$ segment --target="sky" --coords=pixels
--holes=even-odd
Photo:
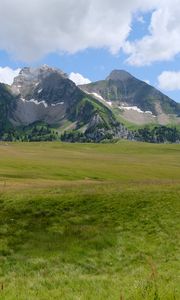
[[[19,0],[0,0],[0,18],[1,22],[0,31],[0,82],[11,84],[14,78],[22,67],[27,66],[37,67],[44,64],[61,69],[69,75],[70,79],[78,84],[105,79],[113,69],[119,69],[126,70],[136,77],[156,87],[173,99],[180,102],[180,9],[179,0],[77,0],[33,0],[29,1]]]

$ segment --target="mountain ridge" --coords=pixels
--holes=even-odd
[[[118,123],[111,109],[90,95],[88,95],[72,82],[64,72],[47,66],[43,66],[39,68],[32,68],[26,67],[21,70],[19,74],[14,80],[12,86],[8,88],[13,96],[14,106],[8,113],[8,120],[15,129],[24,126],[29,126],[39,122],[43,122],[48,125],[52,126],[54,125],[61,133],[68,128],[72,130],[80,132],[98,140],[102,139],[106,136],[107,132],[114,136],[116,130],[117,132]],[[121,136],[122,131],[124,138],[124,132],[123,127],[119,127],[118,136]]]
[[[175,121],[180,122],[180,104],[176,102],[152,86],[143,81],[136,78],[129,73],[123,70],[115,70],[110,73],[111,74],[105,78],[107,79],[79,86],[82,90],[89,93],[93,93],[97,94],[103,98],[106,102],[110,102],[114,108],[119,109],[119,115],[130,121],[131,121],[128,117],[128,113],[126,109],[129,107],[129,110],[133,110],[133,107],[138,107],[141,111],[139,117],[140,121],[142,118],[142,113],[149,112],[149,116],[144,114],[147,120],[146,122],[139,122],[139,124],[147,123],[158,123],[164,125],[171,123],[172,119],[175,123]],[[138,124],[134,119],[133,122]]]
[[[126,80],[126,79],[134,77],[134,76],[125,70],[121,69],[120,70],[116,69],[115,69],[111,71],[109,75],[105,78],[106,81],[111,80]]]
[[[72,141],[92,141],[99,142],[103,140],[109,140],[122,138],[131,140],[140,139],[146,132],[134,131],[127,129],[123,122],[126,118],[128,113],[132,120],[141,118],[143,125],[151,121],[155,125],[160,124],[159,119],[163,117],[168,119],[173,116],[174,120],[178,121],[178,114],[180,111],[179,104],[161,93],[159,91],[136,78],[129,73],[123,70],[113,70],[105,80],[100,81],[81,86],[77,86],[68,77],[68,75],[61,70],[44,65],[38,68],[34,68],[26,67],[21,70],[11,86],[5,85],[0,85],[0,89],[1,139],[11,138],[23,140],[33,139],[35,134],[37,139],[42,138],[45,139],[57,139],[60,135],[63,140]],[[148,133],[148,136],[152,135],[150,141],[159,140],[156,136],[162,133],[156,130],[152,133]],[[173,141],[178,139],[178,133],[174,131],[171,135]],[[163,129],[164,134],[169,137],[169,129],[167,132]],[[170,114],[163,111],[165,106],[165,110],[172,110]],[[57,129],[55,134],[53,128]]]

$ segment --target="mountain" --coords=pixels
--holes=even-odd
[[[23,68],[15,79],[13,84],[11,88],[13,92],[18,98],[17,104],[13,114],[11,121],[14,125],[27,125],[37,121],[44,121],[49,124],[56,123],[60,123],[64,119],[70,117],[72,108],[80,102],[85,95],[76,86],[73,82],[69,80],[66,74],[59,70],[51,68],[47,66],[43,66],[37,69],[29,68]]]
[[[174,101],[147,83],[136,78],[129,73],[123,70],[113,70],[110,74],[106,79],[88,84],[80,86],[81,89],[87,93],[93,95],[101,100],[105,102],[115,111],[116,115],[121,117],[128,121],[138,124],[154,123],[163,124],[168,124],[172,122],[180,123],[180,104]]]
[[[12,115],[11,122],[15,125],[27,125],[39,121],[43,121],[49,124],[57,124],[62,125],[66,122],[74,123],[75,128],[87,125],[87,127],[96,115],[99,115],[99,121],[101,118],[101,123],[111,122],[113,118],[110,108],[109,109],[92,97],[87,95],[72,82],[65,73],[60,70],[53,68],[46,66],[46,65],[36,69],[30,68],[23,68],[15,79],[11,89],[13,93],[18,99],[16,102],[16,106]],[[106,118],[102,116],[104,112]]]
[[[43,141],[60,139],[64,141],[77,142],[99,142],[104,140],[125,139],[155,142],[180,142],[180,132],[177,128],[164,126],[165,127],[155,125],[153,128],[143,128],[131,130],[124,125],[124,119],[128,120],[134,123],[138,122],[144,124],[148,122],[158,124],[172,121],[179,122],[180,109],[178,104],[151,86],[135,78],[130,74],[125,71],[113,71],[105,80],[78,87],[68,77],[63,71],[45,65],[38,68],[32,68],[26,67],[21,70],[11,86],[0,84],[0,140],[13,141],[17,140],[22,141]]]
[[[23,68],[15,79],[11,87],[4,85],[2,87],[3,108],[0,108],[3,119],[4,129],[9,123],[14,128],[28,128],[38,123],[42,123],[57,129],[59,133],[69,130],[77,131],[82,134],[85,134],[88,139],[97,141],[103,139],[107,136],[111,136],[126,137],[128,134],[128,130],[118,123],[111,109],[91,95],[88,95],[73,83],[64,72],[58,69],[52,68],[45,65],[38,68],[31,68],[27,67]],[[36,128],[33,133],[39,130],[48,132],[49,131]],[[29,133],[29,128],[28,130],[28,136],[30,136],[32,132]]]

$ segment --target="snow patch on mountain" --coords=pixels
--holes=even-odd
[[[98,98],[105,101],[105,100],[102,96],[97,93],[93,92],[94,93],[89,93],[91,94],[97,98]]]
[[[65,103],[63,102],[59,102],[55,104],[51,104],[51,106],[56,107],[54,106],[62,105]]]
[[[123,105],[119,106],[120,109],[125,110],[133,110],[138,112],[139,113],[144,113],[153,115],[154,114],[150,111],[143,111],[139,108],[136,106],[125,106],[122,104]]]
[[[45,101],[38,101],[34,99],[27,100],[23,98],[21,98],[22,101],[28,103],[33,103],[37,105],[44,105],[45,109],[46,107],[47,109],[48,105]]]
[[[37,105],[44,105],[45,108],[52,106],[53,107],[60,105],[63,105],[64,103],[65,102],[60,102],[53,104],[47,105],[49,104],[45,101],[44,100],[40,101],[33,99],[27,100],[23,98],[21,98],[22,101],[28,103],[33,103]]]
[[[112,102],[110,101],[106,101],[108,105],[112,106]]]

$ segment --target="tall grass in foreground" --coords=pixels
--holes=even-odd
[[[180,160],[179,145],[152,145],[123,143],[119,145],[73,145],[53,143],[38,144],[11,144],[7,146],[0,146],[0,262],[0,299],[9,300],[35,300],[63,299],[102,300],[106,299],[141,300],[180,300],[180,293],[179,235],[180,231],[179,213],[180,205]]]

